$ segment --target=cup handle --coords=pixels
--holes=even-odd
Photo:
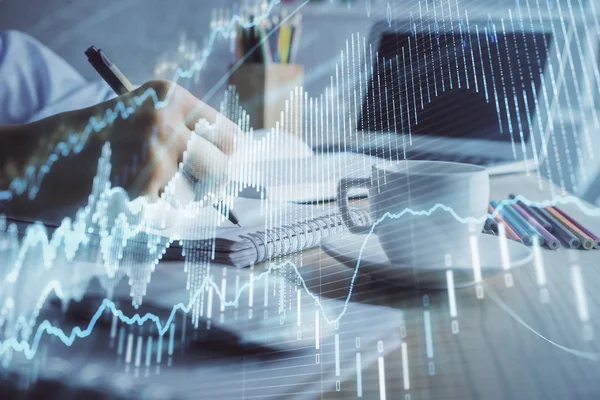
[[[340,179],[337,189],[337,199],[341,215],[344,223],[351,233],[356,234],[369,233],[371,230],[372,224],[368,225],[357,225],[350,215],[350,208],[348,202],[348,190],[353,187],[360,187],[369,188],[372,179],[370,178],[344,178]]]

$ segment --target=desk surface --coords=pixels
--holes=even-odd
[[[483,298],[478,298],[474,287],[456,290],[457,318],[450,318],[448,291],[432,290],[410,290],[386,287],[381,283],[360,276],[355,289],[354,299],[400,308],[404,313],[406,327],[398,333],[406,344],[409,375],[408,386],[403,375],[402,348],[385,357],[387,394],[389,398],[517,398],[597,398],[600,394],[600,345],[598,339],[598,315],[600,311],[600,250],[585,251],[561,249],[555,251],[542,249],[540,264],[533,263],[505,274],[484,280]],[[313,270],[311,275],[320,279],[322,293],[333,297],[346,295],[350,276],[339,263],[316,248],[302,254],[303,268]],[[529,176],[521,175],[493,177],[491,181],[491,199],[505,199],[509,193],[521,194],[532,200],[540,201],[562,195],[558,189],[546,181],[541,189],[534,173]],[[366,398],[379,397],[378,370],[373,367],[362,371],[363,394]],[[564,209],[593,229],[600,229],[600,217],[589,217],[573,204],[565,204]],[[356,379],[342,384],[341,393],[332,393],[331,397],[356,397]],[[432,337],[429,355],[427,349],[426,321],[430,318]]]
[[[190,398],[202,397],[202,388],[211,384],[215,389],[210,397],[235,398],[264,394],[266,385],[286,385],[285,393],[322,398],[356,398],[359,384],[364,398],[528,398],[597,398],[600,393],[600,353],[598,317],[600,310],[600,250],[585,251],[561,249],[555,251],[542,249],[540,261],[485,280],[482,298],[478,298],[474,286],[456,290],[457,317],[452,319],[449,310],[448,292],[444,290],[404,289],[392,287],[360,274],[356,280],[351,301],[380,305],[376,309],[400,308],[404,315],[404,322],[389,321],[392,337],[380,344],[374,341],[370,316],[366,314],[364,326],[345,330],[344,319],[340,321],[340,347],[350,352],[350,357],[343,357],[339,365],[340,373],[319,390],[308,392],[305,386],[290,389],[291,380],[271,378],[250,382],[261,368],[285,371],[286,364],[275,361],[256,367],[260,361],[249,355],[233,355],[224,350],[203,352],[187,347],[177,348],[173,366],[164,361],[159,375],[159,366],[140,370],[123,365],[123,353],[115,361],[118,345],[107,348],[110,318],[91,336],[69,348],[50,338],[42,361],[56,366],[58,358],[91,377],[95,387],[105,388],[109,385],[125,386],[137,380],[156,397],[164,398],[165,392],[156,392],[151,384],[162,380],[168,384],[187,385],[180,377],[195,372],[194,383],[199,390],[187,393]],[[341,265],[317,247],[293,257],[309,289],[324,299],[346,299],[354,270]],[[504,199],[510,193],[521,194],[533,200],[546,200],[562,194],[546,181],[541,189],[534,174],[493,177],[491,181],[492,199]],[[320,349],[322,360],[319,374],[304,376],[311,381],[325,380],[327,369],[333,368],[333,338]],[[571,202],[563,208],[594,230],[600,231],[600,216],[590,217]],[[354,352],[362,354],[363,366],[357,374]],[[135,330],[123,336],[126,345],[130,336],[133,345]],[[316,366],[313,350],[305,363]],[[103,370],[91,368],[96,361],[102,361]],[[247,387],[254,383],[264,388],[252,391]],[[294,280],[296,275],[289,271],[282,277]],[[201,368],[215,364],[206,375]],[[255,266],[254,274],[267,267]],[[76,323],[84,326],[90,318]],[[362,337],[363,346],[355,345]],[[303,372],[289,372],[297,377]],[[335,379],[341,380],[335,389]],[[164,267],[179,268],[174,264]],[[383,352],[378,346],[387,346]]]

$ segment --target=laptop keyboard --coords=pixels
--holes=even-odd
[[[505,160],[501,158],[495,157],[468,155],[453,154],[430,152],[421,152],[411,151],[406,153],[406,159],[413,160],[433,160],[453,162],[488,166],[497,164]],[[398,149],[380,149],[366,149],[365,153],[374,156],[376,156],[388,159],[404,159],[405,155]]]
[[[417,160],[434,160],[455,162],[471,164],[480,165],[487,165],[496,164],[502,160],[485,157],[477,156],[456,155],[435,153],[421,153],[419,154],[407,154],[407,158]]]
[[[421,151],[413,149],[407,151],[405,155],[401,147],[387,146],[381,146],[380,143],[367,142],[358,144],[348,144],[347,151],[355,151],[361,153],[386,159],[397,159],[401,160],[405,158],[411,160],[435,160],[489,166],[508,161],[506,159],[485,155],[466,155],[445,153],[441,152]],[[320,152],[334,152],[343,151],[343,147],[336,145],[318,145],[313,147],[313,150]]]

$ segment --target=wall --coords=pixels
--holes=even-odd
[[[55,51],[73,65],[85,77],[92,80],[98,79],[96,73],[89,65],[83,53],[92,44],[104,50],[133,82],[141,83],[151,78],[158,61],[166,52],[175,54],[182,34],[201,45],[208,34],[212,9],[234,3],[228,0],[181,0],[175,1],[153,0],[50,0],[46,1],[2,0],[0,4],[0,30],[17,29],[32,35]],[[319,93],[334,71],[334,65],[331,59],[345,46],[345,40],[353,32],[368,33],[370,24],[361,12],[361,18],[336,19],[332,22],[332,15],[317,15],[313,18],[305,18],[304,38],[298,61],[307,67],[307,91]],[[199,74],[199,82],[192,85],[194,93],[200,97],[211,90],[227,71],[234,59],[227,42],[222,40],[217,43],[205,69]],[[209,101],[215,106],[222,96],[213,96]]]

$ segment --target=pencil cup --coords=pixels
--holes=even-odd
[[[276,122],[281,120],[281,112],[286,112],[285,102],[290,99],[290,92],[303,85],[303,66],[292,64],[269,64],[250,63],[241,65],[229,78],[229,83],[235,87],[240,99],[240,103],[250,116],[250,125],[255,129],[270,128],[275,127]],[[291,110],[285,117],[293,121],[295,111]],[[294,124],[290,124],[287,130],[293,133],[297,133]]]

